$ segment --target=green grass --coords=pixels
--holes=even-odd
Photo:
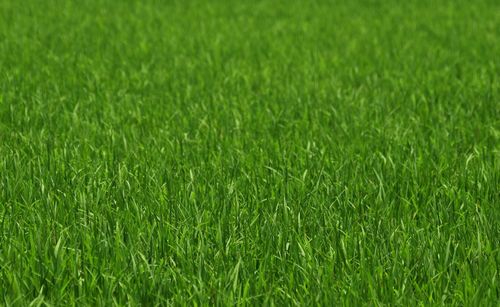
[[[0,10],[0,305],[190,305],[425,305],[499,306],[500,289],[500,4],[495,1],[220,1],[2,0]]]

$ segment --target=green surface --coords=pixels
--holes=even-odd
[[[500,2],[492,1],[113,1],[2,0],[0,10],[0,305],[153,305],[157,304],[248,305],[441,305],[497,306],[500,298]]]

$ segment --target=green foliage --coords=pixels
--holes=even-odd
[[[500,5],[494,1],[220,1],[2,0],[0,4],[0,305],[234,305],[451,305],[493,306],[499,303],[500,227]]]

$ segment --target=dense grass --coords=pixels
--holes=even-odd
[[[500,4],[495,1],[125,1],[2,0],[0,10],[0,304],[103,305],[188,303],[227,305],[237,303],[247,305],[416,304],[497,305],[500,298],[499,277],[500,253]]]

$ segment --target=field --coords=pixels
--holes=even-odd
[[[335,1],[220,1],[4,0],[0,2],[0,305],[28,306],[197,305],[420,305],[499,306],[500,286],[500,2],[483,0]]]

